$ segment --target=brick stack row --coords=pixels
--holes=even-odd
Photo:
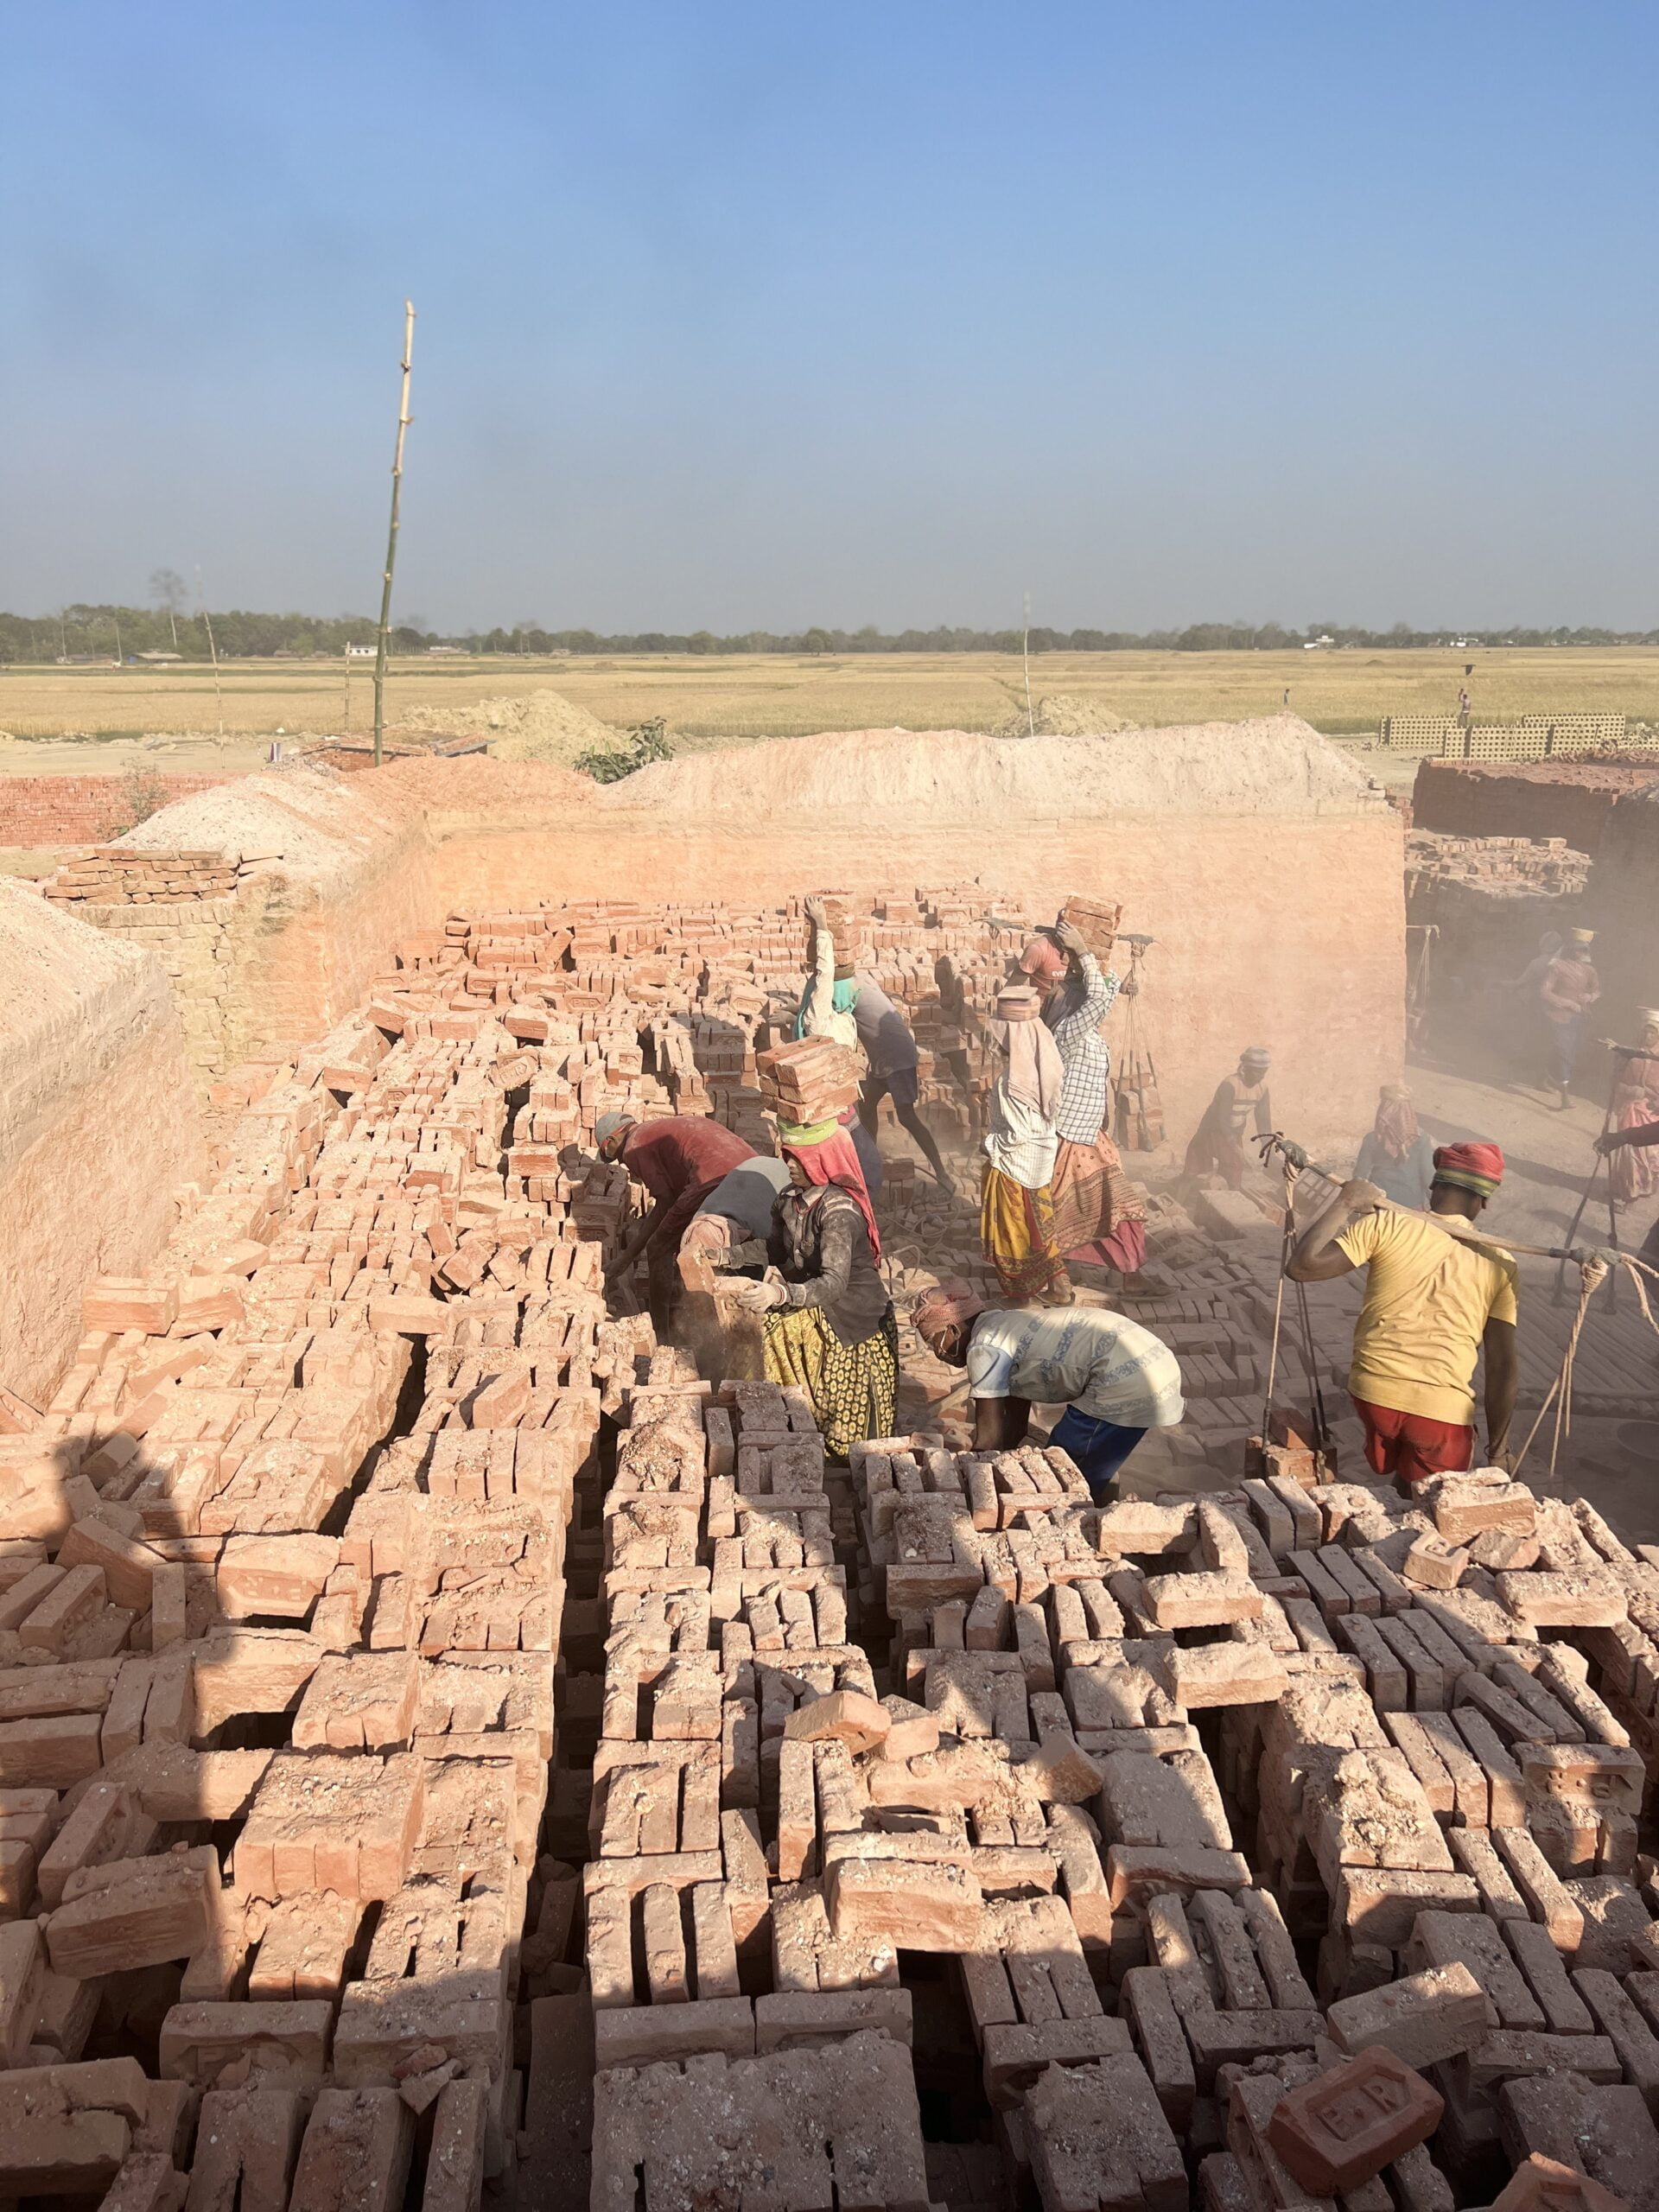
[[[186,905],[232,897],[253,872],[276,856],[264,852],[227,852],[216,849],[165,852],[137,849],[118,843],[90,847],[67,855],[58,871],[41,886],[46,898],[67,905]]]
[[[514,2033],[520,1935],[535,1888],[550,1759],[567,1528],[607,1402],[633,1373],[639,1329],[606,1320],[599,1263],[621,1208],[565,1185],[531,1198],[505,1166],[506,1071],[523,1048],[492,1015],[394,1044],[370,1021],[347,1022],[271,1085],[235,1127],[226,1171],[148,1279],[92,1285],[79,1353],[41,1418],[10,1402],[0,1449],[0,2195],[71,2192],[125,2208],[260,2201],[286,2208],[475,2204],[486,2176],[510,2190],[524,2116]]]
[[[889,1728],[868,1655],[851,1634],[846,1563],[856,1556],[852,1484],[826,1463],[808,1401],[767,1382],[711,1384],[685,1376],[632,1393],[604,1504],[601,1600],[607,1630],[582,1886],[587,1993],[532,2007],[551,2079],[592,2007],[593,2205],[733,2203],[759,2190],[791,2206],[849,2202],[922,2209],[930,2195],[912,2060],[912,2008],[899,1982],[897,1938],[864,1923],[836,1887],[837,1833],[859,1825],[855,1756]],[[820,1805],[838,1807],[821,1834]]]

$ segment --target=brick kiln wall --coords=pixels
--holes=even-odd
[[[980,877],[990,907],[999,893],[1056,906],[1070,893],[1121,900],[1124,927],[1154,936],[1141,1020],[1156,1059],[1170,1135],[1184,1145],[1220,1080],[1251,1042],[1273,1048],[1274,1111],[1283,1126],[1351,1147],[1373,1115],[1378,1085],[1398,1078],[1403,1063],[1404,909],[1402,819],[1386,808],[1370,818],[1137,819],[1116,823],[995,821],[887,826],[718,825],[582,818],[564,827],[460,831],[431,855],[435,881],[445,904],[461,908],[618,895],[768,904],[813,886],[912,891]]]
[[[132,796],[125,775],[20,775],[0,777],[0,846],[41,848],[86,843],[119,835],[132,819]],[[144,768],[138,772],[148,795],[160,794],[164,804],[232,780],[222,776],[176,773],[153,773]]]
[[[1414,788],[1413,822],[1420,829],[1469,836],[1560,838],[1577,850],[1595,855],[1613,809],[1623,797],[1659,781],[1659,762],[1596,759],[1509,764],[1425,760],[1419,764]]]
[[[1614,812],[1593,870],[1585,903],[1585,919],[1598,928],[1597,956],[1605,997],[1597,1010],[1599,1033],[1633,1040],[1637,1008],[1659,1003],[1659,785],[1623,799]]]
[[[261,772],[164,810],[122,842],[129,849],[254,845],[282,854],[288,889],[245,935],[231,968],[236,1058],[292,1050],[357,1005],[391,943],[456,908],[604,896],[769,905],[815,885],[912,893],[978,877],[986,891],[1054,903],[1071,893],[1122,901],[1126,927],[1156,936],[1143,1009],[1173,1136],[1183,1142],[1245,1044],[1274,1047],[1279,1117],[1315,1142],[1351,1142],[1403,1063],[1403,824],[1345,759],[1290,716],[1268,722],[1007,746],[960,733],[852,733],[673,762],[605,792],[564,771],[478,759],[402,763],[349,780],[301,767]]]
[[[0,1013],[0,1246],[9,1262],[0,1272],[0,1381],[26,1397],[48,1390],[78,1333],[82,1284],[98,1272],[134,1273],[153,1256],[172,1225],[175,1191],[200,1173],[200,1132],[188,1077],[181,1024],[161,966],[135,948],[93,937],[29,891],[0,881],[0,956],[9,983]]]

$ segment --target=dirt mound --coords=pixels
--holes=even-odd
[[[477,809],[505,823],[510,817],[515,826],[533,827],[543,817],[563,820],[572,806],[589,804],[598,788],[589,777],[539,760],[505,760],[493,753],[442,760],[409,758],[391,763],[373,776],[372,789],[385,786],[392,792],[418,804],[430,817]]]
[[[644,769],[596,795],[598,809],[696,817],[743,817],[755,824],[788,817],[880,824],[897,819],[945,822],[1109,820],[1132,816],[1292,816],[1369,813],[1387,804],[1369,775],[1299,717],[1287,714],[1261,720],[1090,735],[1008,739],[960,731],[863,730],[779,741],[680,758]]]
[[[1116,733],[1136,726],[1096,702],[1074,696],[1062,693],[1039,696],[1034,701],[1031,717],[1020,704],[991,728],[990,735],[1000,738],[1015,738],[1032,734],[1084,736]]]
[[[619,750],[624,734],[556,690],[544,688],[524,694],[495,697],[461,706],[410,709],[397,723],[399,731],[449,735],[489,735],[493,757],[499,760],[540,762],[568,766],[588,750]]]

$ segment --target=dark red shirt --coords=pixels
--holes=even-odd
[[[669,1205],[704,1184],[721,1179],[735,1166],[755,1155],[753,1146],[710,1117],[676,1116],[640,1124],[628,1137],[620,1155],[625,1166],[657,1202]]]

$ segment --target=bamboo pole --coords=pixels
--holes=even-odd
[[[221,685],[214,639],[206,603],[200,564],[196,565],[199,606],[209,646],[215,693],[219,738],[222,743],[225,736]]]
[[[399,505],[405,433],[410,419],[409,410],[413,334],[416,313],[410,302],[406,300],[400,405],[392,472],[392,493],[374,677],[373,759],[377,767],[381,764],[384,726],[384,690],[388,647],[395,557],[399,524]]]

